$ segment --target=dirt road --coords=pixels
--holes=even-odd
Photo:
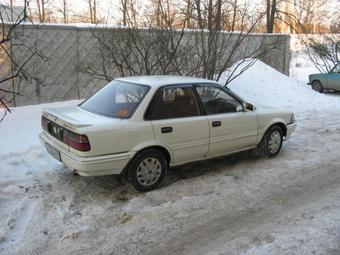
[[[207,161],[185,166],[171,170],[164,185],[160,189],[144,194],[136,193],[127,186],[118,185],[112,177],[89,178],[73,177],[69,171],[53,161],[41,147],[32,148],[28,154],[13,154],[2,156],[0,166],[3,170],[0,186],[0,254],[262,254],[340,254],[340,123],[339,112],[329,112],[325,113],[312,112],[298,115],[298,127],[293,139],[284,144],[283,150],[276,158],[267,159],[255,152],[247,152],[220,159]],[[38,167],[39,171],[31,171],[31,167]]]

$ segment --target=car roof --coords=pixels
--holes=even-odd
[[[159,87],[167,85],[184,84],[193,84],[198,83],[202,84],[203,83],[218,84],[216,81],[193,77],[184,76],[166,75],[152,75],[148,76],[137,76],[125,77],[117,78],[116,80],[124,81],[126,82],[138,84],[146,85],[154,87]]]

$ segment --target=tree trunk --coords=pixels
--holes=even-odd
[[[215,19],[215,27],[217,31],[220,31],[221,29],[222,12],[222,0],[217,0],[217,9]]]
[[[237,0],[234,0],[233,13],[232,24],[231,31],[235,31],[235,25],[237,13]]]
[[[64,23],[68,23],[67,7],[67,0],[63,0],[63,17]]]
[[[208,30],[211,31],[213,30],[213,7],[212,0],[209,0],[208,5]]]
[[[266,12],[267,22],[267,33],[273,33],[275,20],[276,10],[277,12],[276,5],[276,0],[267,0],[267,8]]]
[[[89,6],[90,16],[90,20],[92,24],[93,22],[93,13],[92,4],[92,0],[88,0]]]
[[[204,28],[203,23],[201,9],[201,1],[199,0],[195,0],[197,13],[198,25],[200,29],[203,29]]]
[[[46,0],[41,0],[42,14],[42,22],[45,22],[45,2],[44,1]]]
[[[186,13],[186,17],[187,27],[190,28],[192,27],[191,24],[192,8],[192,5],[191,0],[187,0]]]
[[[273,0],[272,3],[271,11],[270,22],[270,33],[273,33],[274,31],[275,16],[276,14],[277,9],[276,8],[276,0]]]
[[[129,0],[121,0],[122,8],[123,22],[123,26],[127,26],[127,10],[128,12],[127,7],[127,1]]]
[[[36,1],[37,5],[38,13],[39,22],[42,22],[41,7],[40,0],[38,0]]]
[[[97,23],[96,8],[96,0],[93,0],[93,17],[94,23]]]

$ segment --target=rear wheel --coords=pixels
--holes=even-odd
[[[283,138],[283,132],[281,127],[277,125],[274,125],[267,130],[260,144],[259,143],[259,148],[262,150],[265,155],[269,157],[273,157],[277,155],[280,151],[282,146]]]
[[[312,89],[320,93],[324,92],[322,91],[324,90],[322,85],[320,81],[313,81],[312,84]]]
[[[156,188],[163,180],[166,174],[168,166],[166,159],[163,154],[159,151],[154,149],[149,149],[139,153],[132,161],[130,165],[128,174],[129,176],[129,180],[132,186],[137,190],[143,192],[152,190]]]

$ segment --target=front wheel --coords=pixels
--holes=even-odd
[[[312,84],[312,89],[320,93],[324,92],[322,91],[324,90],[322,85],[320,81],[313,81]]]
[[[133,159],[130,165],[128,175],[129,173],[129,180],[132,186],[138,191],[144,192],[152,190],[156,188],[163,180],[166,174],[168,166],[166,159],[163,154],[159,151],[154,149],[150,149],[141,152]]]
[[[283,138],[283,132],[281,127],[277,125],[273,125],[275,126],[270,127],[265,134],[260,144],[259,143],[259,148],[262,150],[265,155],[269,157],[273,157],[277,155],[280,151],[282,146]]]

